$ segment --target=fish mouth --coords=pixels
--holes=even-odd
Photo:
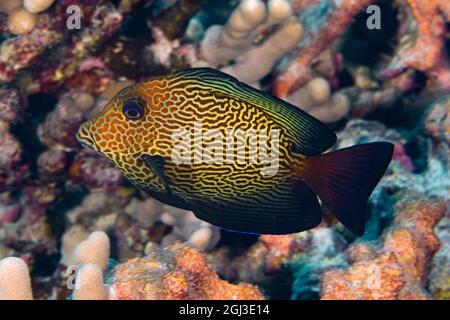
[[[90,128],[90,124],[89,122],[85,122],[81,124],[77,133],[76,136],[77,141],[83,146],[85,147],[89,147],[95,149],[95,143],[93,137],[92,138],[89,128]]]

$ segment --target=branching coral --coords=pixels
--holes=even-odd
[[[199,250],[204,251],[211,250],[218,242],[220,238],[220,232],[218,228],[196,218],[192,212],[185,210],[178,209],[168,206],[164,206],[160,220],[173,228],[172,232],[162,238],[162,246],[170,245],[177,241],[182,241]]]
[[[14,257],[11,257],[0,260],[0,300],[29,300],[33,299],[30,276],[27,264],[22,259]]]
[[[267,8],[261,0],[244,0],[230,17],[226,25],[222,27],[216,25],[211,27],[207,30],[201,46],[202,57],[214,66],[227,64],[230,60],[235,60],[234,65],[223,68],[222,71],[234,76],[244,82],[255,83],[270,73],[277,60],[296,46],[302,37],[303,32],[301,24],[295,19],[289,19],[292,13],[289,2],[282,0],[272,0],[268,2]],[[260,45],[254,45],[263,32],[278,25],[280,27]]]
[[[417,0],[406,0],[405,3],[408,7],[408,12],[403,12],[408,16],[405,20],[408,25],[404,28],[405,33],[400,35],[400,44],[396,55],[389,65],[383,72],[385,76],[390,77],[394,76],[408,68],[430,73],[434,78],[438,78],[447,89],[450,88],[448,81],[448,65],[442,65],[443,60],[446,34],[446,22],[450,21],[450,8],[448,1],[442,0],[423,1]],[[447,76],[443,79],[442,69],[446,69]],[[415,37],[411,35],[411,32],[418,32]]]
[[[98,265],[91,263],[83,265],[77,273],[75,283],[74,300],[104,300],[108,299],[109,294],[103,283],[103,274],[101,269]]]
[[[75,272],[75,279],[73,296],[75,300],[136,299],[246,299],[264,299],[263,294],[255,286],[243,283],[239,284],[231,284],[219,278],[207,261],[205,256],[194,249],[177,244],[143,258],[134,258],[118,265],[114,268],[109,286],[104,283],[104,273],[107,269],[110,250],[109,236],[102,232],[95,232],[76,246],[68,270],[68,277]],[[0,263],[0,299],[32,299],[31,284],[27,265],[21,258],[5,258]]]
[[[283,0],[269,1],[266,7],[260,0],[243,1],[233,12],[224,26],[215,25],[208,28],[201,44],[201,57],[214,67],[222,66],[221,70],[241,80],[259,88],[259,81],[269,74],[280,59],[302,43],[303,33],[303,27],[300,19],[295,16],[294,5],[299,9],[299,3],[294,4]],[[350,111],[350,100],[343,94],[332,94],[328,80],[317,76],[301,89],[293,92],[286,100],[309,112],[323,121],[330,122],[339,120]],[[317,54],[326,49],[330,45],[327,43]],[[334,80],[334,71],[327,75]],[[333,69],[333,62],[326,68]],[[313,59],[318,60],[316,54]]]
[[[110,245],[108,236],[103,232],[96,231],[90,234],[88,238],[77,246],[73,254],[73,263],[78,265],[82,265],[92,263],[100,267],[100,269],[105,270],[107,266],[110,253]]]
[[[76,267],[75,287],[73,297],[76,300],[103,300],[113,298],[114,294],[104,285],[103,272],[107,269],[110,252],[110,244],[108,236],[103,232],[97,231],[90,234],[88,238],[80,243],[75,249],[73,253],[72,262]]]

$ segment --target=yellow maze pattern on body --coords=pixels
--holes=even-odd
[[[103,129],[96,129],[94,133],[103,153],[115,162],[128,178],[140,187],[162,192],[165,188],[162,182],[139,158],[143,153],[163,156],[165,160],[165,174],[170,182],[170,187],[176,194],[185,199],[204,201],[206,199],[218,205],[235,206],[239,208],[243,201],[254,204],[267,203],[272,199],[283,199],[285,194],[290,192],[291,168],[293,162],[302,162],[298,156],[293,157],[290,151],[290,143],[286,129],[260,106],[219,93],[211,88],[191,79],[175,76],[160,78],[155,78],[149,81],[123,90],[100,117],[104,117],[104,123],[100,122],[96,127],[110,123]],[[214,130],[221,132],[224,136],[227,129],[234,131],[255,132],[253,139],[260,139],[259,133],[265,132],[270,139],[273,130],[280,130],[279,149],[279,167],[275,176],[265,176],[261,174],[263,167],[268,164],[254,163],[254,154],[249,153],[251,140],[237,135],[232,151],[224,148],[221,154],[214,156],[224,159],[231,152],[236,156],[233,163],[225,162],[221,164],[208,163],[208,157],[200,163],[178,164],[172,162],[171,157],[174,144],[172,137],[174,132],[183,128],[189,131],[191,137],[189,149],[196,151],[206,149],[205,134]],[[131,121],[120,115],[123,104],[126,100],[135,97],[145,100],[147,109],[144,118],[137,121]],[[202,129],[202,142],[194,133],[195,122],[200,122]],[[236,148],[245,147],[245,152]]]

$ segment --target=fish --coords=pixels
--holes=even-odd
[[[348,229],[359,237],[364,234],[368,211],[368,199],[387,169],[393,155],[393,144],[383,141],[367,143],[327,152],[337,142],[336,134],[328,126],[299,108],[268,93],[256,89],[226,74],[211,68],[190,68],[172,72],[163,76],[156,76],[123,89],[116,94],[97,115],[81,124],[76,137],[82,145],[94,149],[112,161],[130,182],[157,200],[169,205],[192,211],[197,218],[227,230],[245,233],[268,234],[290,234],[314,228],[321,223],[325,207]]]

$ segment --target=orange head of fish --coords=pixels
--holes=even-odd
[[[133,85],[118,92],[107,104],[101,112],[91,119],[81,124],[77,133],[77,140],[83,145],[95,149],[117,163],[121,159],[133,157],[138,158],[142,153],[148,149],[152,142],[154,131],[152,117],[152,105],[151,101],[139,85]]]

